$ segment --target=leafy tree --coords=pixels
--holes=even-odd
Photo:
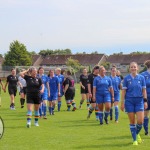
[[[150,52],[143,52],[138,51],[130,53],[131,54],[150,54]]]
[[[90,54],[99,54],[98,51],[95,51]]]
[[[32,51],[28,53],[30,53],[30,55],[34,55],[38,54],[34,51]]]
[[[110,67],[110,62],[103,62],[101,65],[105,67],[105,68],[107,71]]]
[[[0,54],[0,57],[3,58],[3,56],[4,55]]]
[[[70,70],[74,73],[79,71],[82,66],[81,65],[78,60],[74,59],[72,59],[71,57],[67,59],[66,64],[69,68],[70,66]]]
[[[24,44],[23,44],[16,40],[17,41],[12,41],[14,42],[10,43],[9,51],[6,53],[4,57],[5,61],[4,60],[3,66],[30,66],[32,62],[30,53],[27,50]]]

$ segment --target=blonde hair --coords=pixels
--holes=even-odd
[[[61,71],[61,68],[56,68],[55,70]]]
[[[147,68],[150,68],[150,60],[146,60],[144,64]]]

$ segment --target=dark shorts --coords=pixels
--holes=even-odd
[[[65,100],[73,100],[75,96],[75,89],[73,87],[72,89],[68,89],[65,94]]]
[[[17,90],[17,88],[15,88],[9,87],[8,89],[9,95],[13,95],[16,96]]]
[[[81,90],[81,94],[87,94],[88,93],[88,89],[87,86],[84,90],[81,86],[81,88],[80,92]]]
[[[26,99],[27,103],[32,104],[40,104],[41,102],[41,98],[39,93],[39,95],[35,94],[36,95],[27,94],[27,101]]]
[[[26,94],[26,87],[22,87],[24,88],[20,88],[20,93]]]

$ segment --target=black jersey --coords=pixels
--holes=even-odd
[[[80,81],[84,87],[87,87],[88,81],[88,75],[82,75],[84,74],[80,75]]]
[[[40,93],[40,88],[43,83],[42,82],[41,78],[36,77],[34,78],[30,76],[26,75],[24,77],[25,81],[26,79],[27,87],[26,86],[27,90],[26,91],[28,95],[31,94],[29,95],[38,94]]]
[[[94,78],[98,76],[99,75],[96,75],[92,73],[93,74],[89,74],[88,77],[87,83],[91,85],[91,93],[93,90],[93,84]]]
[[[7,76],[7,81],[6,82],[10,83],[8,84],[8,88],[16,88],[17,87],[18,77],[16,76],[11,75]]]

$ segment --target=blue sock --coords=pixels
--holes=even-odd
[[[113,108],[110,108],[110,118],[114,117],[113,116]]]
[[[132,124],[130,124],[130,129],[133,140],[134,141],[136,141],[136,125]]]
[[[143,124],[145,132],[149,133],[148,132],[148,130],[149,118],[148,117],[144,117],[144,124]]]
[[[104,114],[105,114],[104,118],[107,119],[110,113],[111,112],[105,111]]]
[[[42,106],[40,106],[39,109],[39,115],[42,116]]]
[[[52,111],[52,107],[49,107],[49,112],[51,115]]]
[[[115,121],[118,121],[119,115],[119,111],[118,106],[115,106]]]
[[[142,124],[136,124],[136,134],[140,134],[138,133],[140,132],[142,128]]]
[[[46,115],[46,106],[47,105],[43,104],[43,113],[45,117]]]
[[[32,115],[32,111],[29,111],[28,109],[27,114],[27,122],[30,123],[31,121]]]
[[[38,122],[39,115],[39,111],[34,110],[36,111],[34,111],[35,117],[35,122]]]
[[[42,115],[44,112],[44,104],[42,102]]]
[[[96,120],[98,117],[99,119],[99,113],[98,106],[96,106],[95,111]]]
[[[58,101],[58,111],[60,111],[61,105],[61,101]]]
[[[101,111],[99,111],[99,118],[101,125],[103,122],[103,112]]]

